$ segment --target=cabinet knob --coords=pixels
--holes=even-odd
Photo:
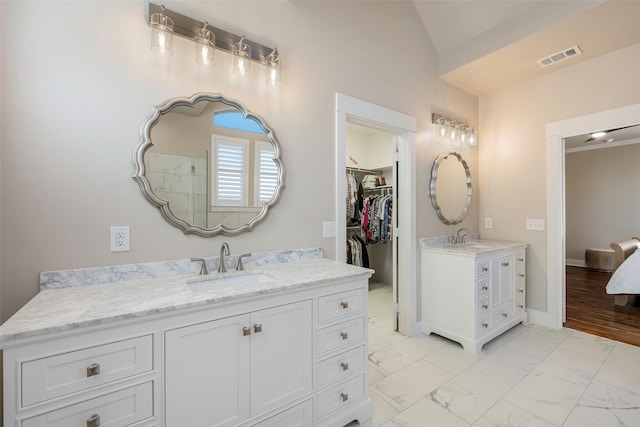
[[[340,396],[341,397],[343,402],[347,401],[349,398],[349,397],[348,393],[341,393]]]
[[[340,332],[340,338],[341,336],[342,340],[344,340],[348,339],[348,332]]]
[[[482,323],[482,327],[484,328],[488,328],[488,323]]]
[[[483,285],[481,289],[485,291],[488,290],[488,286],[487,285]]]
[[[506,313],[501,313],[502,316],[506,318],[507,316],[508,318],[508,314]]]
[[[86,376],[89,377],[95,376],[100,374],[100,364],[96,363],[93,363],[86,368]]]
[[[262,331],[262,325],[257,323],[255,325],[254,323],[253,329],[254,327],[254,332],[257,333],[263,332]]]
[[[488,272],[488,267],[484,266],[482,268],[482,272]]]
[[[518,289],[519,294],[520,293],[524,293],[524,289]]]
[[[348,301],[342,301],[340,304],[340,306],[343,308],[341,309],[346,309],[350,306],[349,305]]]
[[[520,275],[519,273],[519,277],[524,278],[525,276],[525,275],[521,273]]]
[[[342,362],[340,365],[343,371],[345,371],[349,369],[349,364],[345,362]]]
[[[483,303],[482,308],[486,310],[487,308],[488,310],[488,304],[484,304]]]
[[[98,427],[101,425],[100,422],[100,416],[97,414],[93,414],[88,420],[87,418],[86,425],[88,427]]]
[[[500,264],[504,267],[508,267],[509,266],[509,262],[502,262],[502,264]]]
[[[523,307],[524,309],[524,305],[523,304],[519,304],[518,307],[522,309]]]
[[[518,261],[523,262],[524,262],[524,258],[520,257],[519,256]]]
[[[243,336],[247,336],[251,334],[251,328],[246,326],[245,327],[244,326],[242,330],[243,332]]]

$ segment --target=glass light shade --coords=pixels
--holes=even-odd
[[[440,137],[443,138],[446,136],[447,132],[447,124],[445,119],[443,118],[441,118],[439,124],[439,129]]]
[[[466,126],[461,126],[460,129],[460,139],[463,144],[466,142],[467,142],[468,134],[468,130]]]
[[[210,67],[215,66],[215,36],[213,32],[206,29],[207,24],[206,21],[202,29],[196,31],[196,43],[195,47],[196,51],[196,63],[203,66]]]
[[[244,42],[245,38],[242,36],[239,42],[233,45],[234,62],[233,69],[233,74],[240,76],[249,76],[251,71],[251,47]]]
[[[449,136],[452,140],[455,140],[458,135],[458,127],[456,123],[451,123],[450,127]]]
[[[150,20],[149,24],[151,28],[151,49],[155,52],[157,52],[163,55],[169,56],[173,55],[172,46],[174,23],[171,18],[164,14],[164,6],[161,7],[161,12],[152,14]]]
[[[267,66],[267,76],[266,83],[271,86],[275,86],[281,83],[280,59],[275,48],[266,58]]]
[[[474,146],[478,145],[477,144],[477,134],[475,130],[476,129],[470,129],[468,136],[468,139],[469,145]]]

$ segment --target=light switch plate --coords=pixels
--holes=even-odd
[[[130,226],[112,226],[110,229],[110,242],[111,252],[115,252],[130,251]]]
[[[329,238],[336,237],[336,222],[323,222],[323,238]]]
[[[544,231],[545,229],[545,220],[543,219],[527,219],[526,222],[526,230],[537,231]]]
[[[484,220],[484,228],[487,229],[491,229],[493,226],[492,217],[485,217]]]

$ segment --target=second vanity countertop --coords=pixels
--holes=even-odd
[[[446,238],[438,237],[440,238],[426,238],[420,240],[420,248],[424,251],[431,251],[457,254],[461,255],[474,256],[482,254],[494,252],[502,250],[528,246],[526,242],[505,241],[484,239],[478,240],[471,240],[465,243],[457,244],[451,244],[447,242]]]
[[[364,278],[370,277],[373,271],[368,269],[321,258],[310,260],[273,264],[247,269],[241,272],[213,273],[207,276],[184,275],[165,278],[142,279],[125,282],[43,290],[0,327],[0,348],[7,346],[11,341],[50,333],[113,322],[126,319],[139,318],[156,314],[226,302],[326,283],[337,280]],[[211,279],[221,276],[251,275],[259,273],[269,280],[249,286],[235,286],[231,283],[223,289],[213,290],[193,290],[187,282]]]

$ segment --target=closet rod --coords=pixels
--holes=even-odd
[[[365,169],[352,167],[346,167],[347,171],[352,172],[363,173],[371,175],[379,175],[379,176],[383,175],[382,171],[376,170]]]

